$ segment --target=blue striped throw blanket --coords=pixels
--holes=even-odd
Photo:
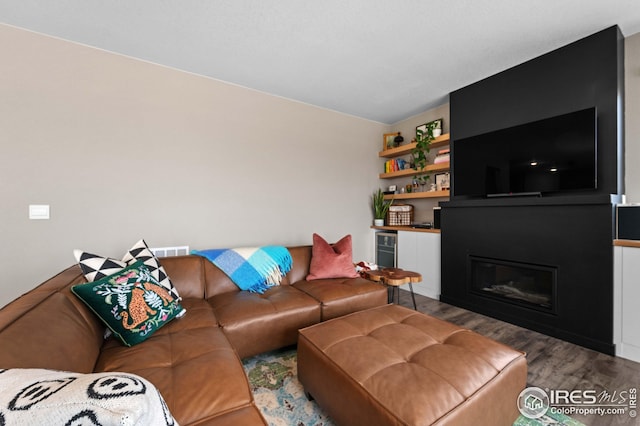
[[[273,286],[279,285],[283,277],[292,269],[292,259],[290,253],[284,246],[265,246],[263,247],[254,247],[227,249],[192,250],[191,253],[206,258],[229,276],[229,277],[240,289],[262,294],[268,289]]]

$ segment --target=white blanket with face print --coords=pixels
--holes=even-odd
[[[177,424],[158,390],[148,381],[136,375],[116,372],[86,374],[42,369],[0,369],[0,426],[25,425],[71,425],[75,426],[96,425],[162,425],[173,426]]]

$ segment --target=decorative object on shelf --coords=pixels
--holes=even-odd
[[[400,137],[401,141],[404,140],[399,131],[394,133],[385,133],[383,136],[383,151],[389,149],[399,145],[400,140],[396,146],[396,144],[395,140],[397,139],[396,138]]]
[[[401,132],[398,132],[396,138],[395,136],[393,143],[394,141],[394,147],[398,147],[404,140],[403,136],[401,136]]]
[[[414,182],[413,180],[414,188],[414,192],[418,192],[417,186],[419,185],[421,189],[422,192],[424,192],[424,188],[430,178],[430,174],[421,174],[423,175],[418,175],[414,176]]]
[[[437,190],[439,191],[446,190],[450,188],[450,173],[440,173],[435,176],[436,186]]]
[[[441,117],[439,119],[431,121],[427,123],[422,124],[416,127],[416,139],[420,129],[425,134],[430,127],[432,132],[434,138],[436,138],[442,134],[442,130],[444,126],[444,121]],[[437,133],[437,136],[433,133]]]
[[[414,163],[414,169],[418,172],[414,177],[414,182],[422,186],[423,190],[430,177],[429,175],[423,173],[428,161],[428,155],[430,151],[430,147],[431,143],[435,138],[433,133],[436,128],[442,128],[442,118],[416,127],[416,147],[410,152]],[[414,186],[414,192],[418,191]]]
[[[385,201],[383,192],[380,188],[372,195],[372,205],[374,217],[374,226],[383,226],[388,211],[390,207],[393,203],[393,198],[389,201]]]
[[[416,127],[416,133],[417,135],[419,129],[424,132],[426,132],[430,126],[432,129],[432,136],[435,138],[443,134],[443,119],[441,118],[428,123],[426,123]]]
[[[450,148],[446,148],[444,149],[439,150],[434,160],[434,164],[448,163],[450,160]]]
[[[413,206],[408,204],[397,204],[399,205],[394,205],[389,208],[387,216],[387,224],[390,226],[407,226],[412,224],[413,218]]]
[[[388,188],[388,192],[391,193],[395,193],[397,189],[397,186],[395,185],[390,185]]]

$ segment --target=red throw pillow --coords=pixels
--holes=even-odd
[[[310,272],[306,279],[311,280],[337,278],[355,278],[359,276],[356,271],[352,259],[352,242],[351,235],[347,235],[332,246],[328,243],[320,236],[314,233],[313,240],[312,255],[310,265]]]

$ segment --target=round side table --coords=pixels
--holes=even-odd
[[[368,278],[373,281],[380,282],[388,287],[388,302],[392,304],[394,296],[394,291],[397,295],[397,304],[399,304],[399,287],[405,284],[409,284],[414,310],[418,310],[417,309],[412,283],[417,283],[422,281],[422,276],[418,273],[397,268],[383,268],[385,269],[367,271]]]

